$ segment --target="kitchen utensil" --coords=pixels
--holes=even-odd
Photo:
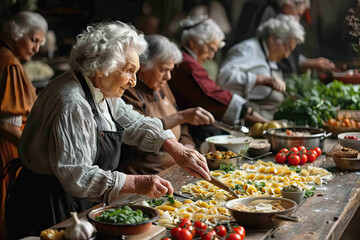
[[[217,135],[215,136],[209,137],[204,140],[210,144],[214,144],[216,150],[216,146],[220,146],[226,149],[226,150],[230,150],[236,153],[241,155],[245,155],[249,147],[250,143],[253,139],[254,138],[248,137],[238,137],[231,135]]]
[[[209,182],[222,189],[230,193],[234,198],[238,198],[239,197],[230,187],[220,180],[210,175],[211,179],[211,181],[209,181]]]
[[[350,148],[354,149],[358,151],[360,151],[360,136],[360,132],[346,132],[338,135],[338,142],[339,142],[341,146]],[[359,140],[353,139],[348,139],[344,138],[347,136],[356,136]]]
[[[245,198],[239,198],[228,201],[224,206],[229,209],[230,212],[235,219],[238,224],[248,228],[265,229],[281,226],[285,221],[290,221],[297,222],[302,219],[299,217],[290,216],[290,215],[298,205],[295,201],[289,199],[276,197],[247,197]],[[237,204],[241,204],[246,206],[250,204],[255,201],[260,201],[280,201],[280,205],[285,208],[285,210],[276,212],[252,212],[242,211],[234,209]]]
[[[254,161],[258,159],[260,159],[267,156],[272,154],[272,152],[269,152],[265,153],[261,155],[255,157],[251,157],[244,155],[244,158],[248,160]]]
[[[237,155],[239,156],[229,158],[227,159],[222,159],[206,158],[208,166],[210,170],[214,170],[219,168],[221,164],[229,165],[231,164],[236,167],[238,166],[244,156],[242,155]]]
[[[243,126],[231,126],[222,122],[215,120],[215,121],[212,125],[231,134],[231,135],[239,137],[243,137],[247,134],[249,133],[249,129],[247,127]]]
[[[270,129],[265,132],[265,136],[271,144],[271,148],[272,152],[278,152],[282,148],[290,148],[296,146],[304,146],[308,149],[312,149],[316,147],[320,147],[322,149],[326,138],[331,136],[331,133],[327,133],[324,129],[319,128],[305,127],[292,127],[290,128],[282,128]],[[286,130],[290,130],[294,132],[299,132],[310,133],[310,135],[298,136],[292,136],[286,135]]]
[[[148,231],[152,224],[152,222],[156,221],[160,217],[159,212],[155,209],[148,207],[140,205],[126,205],[134,210],[140,209],[149,219],[145,221],[139,223],[131,224],[122,224],[103,222],[95,219],[103,212],[112,209],[116,209],[120,207],[124,207],[125,205],[113,205],[111,206],[101,207],[91,210],[87,215],[87,217],[94,226],[96,228],[97,232],[105,235],[114,237],[118,237],[122,235],[133,235],[142,233]]]

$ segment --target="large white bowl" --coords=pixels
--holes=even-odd
[[[346,132],[338,135],[338,141],[342,147],[348,147],[354,149],[358,151],[360,151],[360,140],[347,139],[344,138],[347,136],[356,136],[360,139],[360,132]]]
[[[206,142],[207,142],[216,146],[220,146],[228,150],[230,150],[241,155],[245,155],[249,148],[250,143],[254,140],[250,137],[238,137],[231,135],[216,135],[218,136],[214,136],[206,138]]]

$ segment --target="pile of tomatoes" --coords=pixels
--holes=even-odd
[[[200,221],[193,222],[189,219],[185,218],[180,221],[176,227],[172,228],[170,232],[172,238],[168,237],[162,238],[162,240],[189,240],[193,239],[210,240],[241,240],[245,239],[245,229],[241,226],[230,228],[229,232],[226,227],[222,225],[219,225],[213,228],[209,228],[208,225]]]
[[[285,163],[286,161],[291,165],[296,166],[300,164],[301,165],[302,165],[308,162],[311,163],[315,161],[321,154],[322,152],[320,148],[318,147],[313,148],[315,149],[307,150],[304,146],[301,146],[297,147],[291,147],[290,149],[284,148],[279,151],[276,155],[274,160],[278,163]]]

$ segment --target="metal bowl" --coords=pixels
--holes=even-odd
[[[93,224],[97,231],[97,233],[101,233],[101,234],[114,237],[118,237],[124,235],[131,235],[140,234],[148,231],[151,226],[153,222],[160,218],[159,212],[155,209],[148,207],[140,205],[113,205],[111,206],[101,207],[90,211],[87,215],[87,217],[92,224]],[[95,219],[96,217],[105,211],[112,209],[116,209],[120,207],[125,207],[123,206],[128,206],[134,210],[139,209],[143,212],[144,215],[148,216],[148,220],[139,223],[131,224],[122,224],[103,222]]]
[[[207,163],[210,170],[220,169],[219,168],[222,163],[223,164],[227,165],[231,164],[237,168],[243,158],[243,155],[237,155],[239,156],[232,157],[228,159],[221,159],[207,158],[206,156]]]
[[[269,142],[270,142],[272,151],[276,153],[283,148],[288,148],[300,146],[304,146],[308,149],[312,149],[318,147],[323,148],[325,138],[330,137],[332,133],[327,133],[324,129],[320,128],[302,127],[293,127],[289,128],[278,128],[270,129],[265,132],[265,135]],[[294,136],[282,135],[288,130],[299,132],[309,132],[311,135],[299,136]]]
[[[280,226],[286,221],[299,221],[299,218],[290,216],[290,215],[298,205],[295,201],[289,199],[276,197],[247,197],[245,198],[240,198],[231,200],[226,203],[225,207],[229,209],[230,212],[235,219],[238,224],[249,228],[266,229]],[[242,211],[234,209],[235,204],[241,204],[246,206],[255,201],[260,201],[276,200],[279,200],[281,205],[286,210],[275,212],[250,212]]]

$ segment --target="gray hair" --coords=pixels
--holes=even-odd
[[[165,62],[172,61],[176,64],[182,62],[182,56],[181,52],[176,45],[167,38],[161,35],[148,35],[144,37],[148,44],[148,48],[146,54],[142,54],[140,57],[140,62],[141,66],[145,68],[145,70],[152,69],[156,63],[161,63]]]
[[[48,24],[44,17],[38,13],[26,11],[22,11],[14,16],[11,20],[5,23],[4,24],[3,28],[4,34],[6,37],[16,41],[23,37],[26,34],[32,31],[39,30],[41,30],[45,35],[48,29]]]
[[[127,51],[132,50],[136,51],[138,55],[142,54],[147,48],[147,43],[144,38],[144,35],[136,30],[132,25],[117,21],[112,22],[102,22],[88,26],[83,32],[76,37],[76,42],[72,48],[70,54],[69,64],[73,70],[78,70],[90,76],[94,76],[96,71],[100,71],[106,76],[111,72],[112,72],[119,67],[125,66],[127,60],[126,57]]]
[[[215,21],[211,19],[206,16],[190,16],[183,20],[179,24],[182,29],[181,40],[181,44],[186,47],[191,39],[195,39],[198,43],[202,45],[210,42],[215,39],[220,42],[219,49],[226,45],[224,41],[225,35],[221,29]]]
[[[283,43],[286,39],[293,38],[297,39],[298,43],[304,43],[305,33],[304,29],[302,26],[293,16],[281,14],[277,14],[276,18],[271,18],[265,22],[260,25],[257,29],[257,36],[267,41],[270,35],[275,35]]]
[[[307,8],[310,8],[310,0],[278,0],[278,2],[277,3],[280,8],[282,8],[284,4],[287,4],[296,6],[304,4]]]

